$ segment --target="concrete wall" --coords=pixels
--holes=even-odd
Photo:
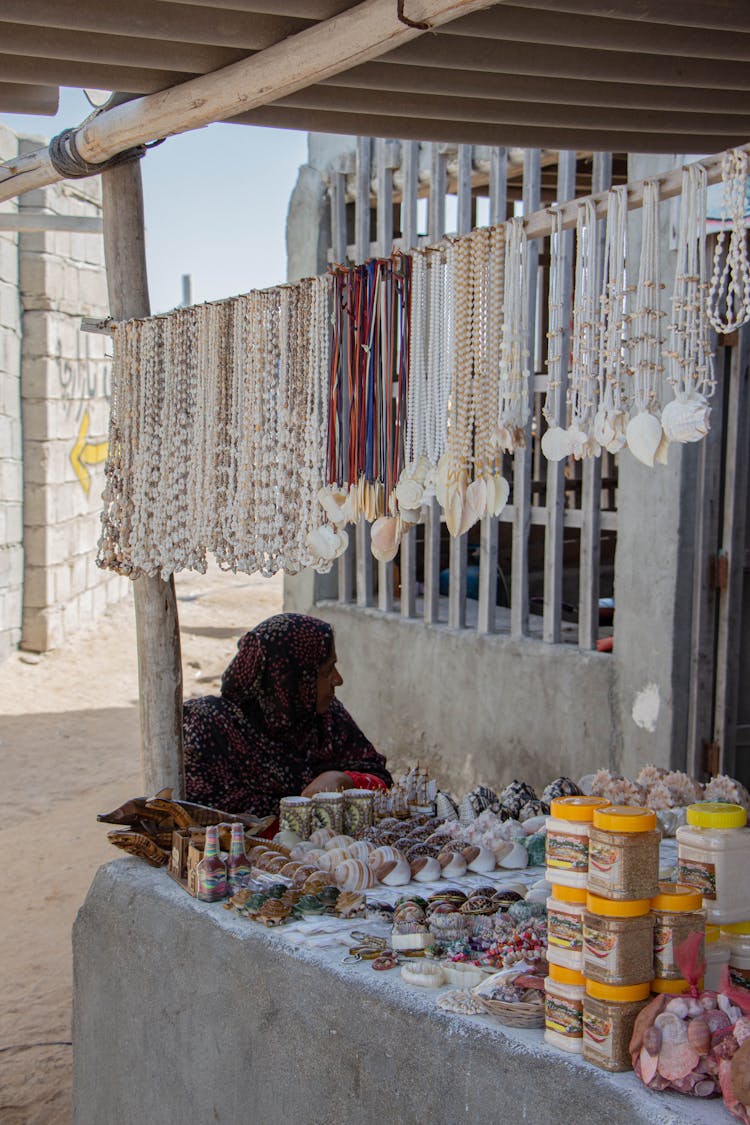
[[[583,654],[568,646],[547,646],[538,641],[515,642],[505,637],[482,638],[469,631],[459,633],[361,609],[316,602],[335,597],[335,575],[321,578],[307,573],[284,580],[284,605],[289,610],[318,613],[335,623],[346,683],[340,695],[365,730],[389,757],[410,762],[423,753],[445,784],[460,792],[480,781],[499,783],[518,775],[540,784],[559,772],[578,775],[604,765],[632,775],[646,762],[684,768],[688,689],[693,528],[692,497],[698,449],[672,447],[668,466],[648,470],[626,452],[619,459],[615,654]],[[335,155],[352,150],[352,139],[322,139],[310,135],[309,157],[290,205],[288,232],[290,269],[299,277],[320,267],[319,241],[309,228],[302,239],[296,232],[319,219],[326,170]],[[675,259],[670,230],[674,208],[661,208],[661,253],[665,311],[669,308]],[[674,157],[630,157],[629,179],[638,179],[673,165]],[[640,238],[640,211],[631,219],[631,245],[636,263]],[[645,725],[633,718],[650,709]]]
[[[105,316],[108,310],[101,235],[42,231],[0,236],[0,596],[0,660],[19,645],[36,652],[54,648],[79,627],[92,623],[111,603],[129,593],[129,582],[96,568],[95,561],[106,453],[111,369],[109,338],[80,332],[81,316]],[[67,182],[25,194],[19,201],[19,210],[78,216],[98,216],[101,212],[99,180]],[[36,148],[39,140],[18,138],[0,126],[0,150],[5,155]]]
[[[18,645],[21,637],[23,572],[22,514],[23,484],[21,434],[21,313],[18,288],[18,235],[0,232],[0,661],[4,660]],[[5,160],[17,154],[16,136],[0,123],[0,159]],[[11,213],[17,210],[16,201],[0,204],[0,213]]]

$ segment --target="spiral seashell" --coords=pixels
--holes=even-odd
[[[528,852],[522,843],[518,842],[514,842],[509,851],[497,860],[497,865],[502,868],[519,869],[528,866],[529,857]]]
[[[297,861],[288,861],[277,873],[286,878],[292,878],[293,876],[302,864]]]
[[[481,873],[495,870],[496,862],[494,853],[489,849],[483,846],[479,846],[471,849],[476,854],[470,859],[466,853],[466,850],[462,853],[467,861],[467,864],[470,871]]]
[[[312,832],[309,839],[309,843],[316,847],[325,847],[326,842],[337,834],[330,828],[319,828]]]
[[[326,887],[334,885],[334,878],[332,873],[321,871],[315,871],[308,875],[302,887],[303,893],[316,895]]]
[[[435,881],[442,877],[442,868],[437,858],[429,856],[421,856],[416,859],[411,861],[410,866],[413,880],[420,882],[428,882]]]
[[[371,851],[366,861],[373,869],[376,869],[384,863],[398,860],[402,858],[402,852],[391,846],[380,846]]]
[[[361,841],[355,841],[345,849],[348,858],[358,859],[366,862],[374,847],[368,842],[363,840]]]
[[[304,885],[307,879],[312,874],[318,870],[314,865],[303,864],[295,873],[292,879],[293,886],[298,889],[301,889]]]
[[[301,841],[292,848],[290,852],[290,858],[293,860],[297,860],[303,862],[308,852],[314,851],[314,845],[308,841]]]
[[[324,846],[325,850],[329,851],[335,848],[345,850],[348,846],[354,842],[351,836],[342,834],[334,836],[327,840]]]
[[[349,859],[339,864],[334,870],[334,877],[339,890],[346,892],[358,892],[374,886],[377,881],[376,873],[368,864],[358,860]]]
[[[261,861],[263,864],[263,870],[270,874],[279,874],[281,870],[289,861],[287,857],[276,855],[272,858],[267,860],[265,857],[261,857]]]
[[[437,858],[441,866],[443,877],[446,878],[461,877],[466,873],[467,867],[466,861],[460,852],[453,852],[443,851]]]
[[[318,857],[317,864],[320,869],[324,871],[332,871],[340,864],[349,858],[347,851],[341,848],[337,848],[329,851],[325,851]]]

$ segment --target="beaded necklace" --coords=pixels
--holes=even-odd
[[[600,298],[599,333],[598,407],[593,422],[593,436],[597,443],[611,453],[618,453],[625,445],[627,393],[624,385],[629,375],[628,359],[630,349],[629,334],[630,329],[629,300],[633,289],[627,285],[627,186],[620,186],[609,190],[605,238],[602,289]]]
[[[513,218],[506,225],[505,262],[505,283],[503,303],[503,328],[500,351],[498,401],[498,414],[493,433],[493,441],[496,452],[512,452],[526,443],[524,431],[530,413],[529,382],[528,307],[529,266],[528,247],[521,218]]]
[[[747,153],[739,148],[725,153],[722,162],[722,228],[717,235],[714,253],[710,292],[707,305],[709,319],[717,333],[730,333],[750,320],[750,266],[748,259],[745,211],[748,168]],[[726,226],[731,221],[730,244],[726,247]]]

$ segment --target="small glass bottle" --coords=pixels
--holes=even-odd
[[[196,896],[200,901],[213,902],[223,899],[226,895],[226,865],[219,855],[218,827],[214,825],[206,827],[206,835],[203,859],[198,862],[196,869]]]
[[[227,886],[227,892],[231,895],[240,890],[243,884],[243,879],[250,875],[250,864],[245,852],[244,828],[241,822],[233,822],[231,828],[231,834],[230,853],[226,864]]]

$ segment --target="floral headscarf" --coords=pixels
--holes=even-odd
[[[301,614],[281,614],[266,620],[239,640],[238,653],[222,677],[221,696],[185,701],[183,718],[187,798],[235,812],[251,812],[261,816],[276,813],[280,796],[299,793],[314,777],[328,769],[361,770],[391,782],[384,759],[367,740],[338,699],[323,716],[316,713],[318,671],[332,653],[333,629],[327,622]]]

